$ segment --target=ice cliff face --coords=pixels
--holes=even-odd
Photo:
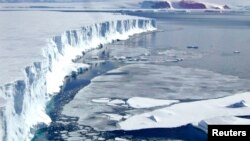
[[[97,48],[102,44],[109,43],[116,39],[125,39],[134,34],[154,30],[156,26],[154,21],[149,19],[130,19],[128,20],[121,20],[104,22],[83,27],[77,30],[73,30],[67,31],[60,35],[48,40],[48,47],[43,51],[44,59],[40,62],[34,62],[33,65],[26,67],[24,71],[25,76],[25,80],[19,80],[14,82],[0,87],[0,140],[5,141],[24,141],[31,140],[36,129],[40,127],[45,126],[51,122],[50,118],[46,115],[45,110],[46,104],[54,94],[60,90],[60,86],[63,85],[63,81],[65,76],[70,74],[73,71],[77,72],[81,68],[87,67],[87,65],[73,63],[72,60],[86,51]]]

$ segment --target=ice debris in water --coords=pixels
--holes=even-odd
[[[124,101],[120,99],[115,99],[111,101],[107,104],[111,106],[116,106],[125,104],[125,101]]]
[[[130,141],[128,140],[123,138],[119,138],[117,137],[116,136],[115,141]]]
[[[187,46],[187,48],[192,49],[198,49],[200,47],[196,46]]]
[[[95,103],[107,103],[111,100],[108,98],[99,98],[97,99],[92,99],[91,101]]]

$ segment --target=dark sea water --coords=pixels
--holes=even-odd
[[[101,49],[89,52],[81,59],[77,62],[87,63],[91,65],[90,69],[75,77],[67,78],[61,92],[51,100],[47,107],[47,111],[53,122],[49,127],[41,129],[36,133],[35,141],[52,140],[117,140],[121,138],[129,140],[172,140],[203,141],[207,140],[206,133],[190,125],[174,128],[169,128],[147,129],[135,131],[121,131],[117,125],[117,121],[111,120],[100,115],[104,113],[127,114],[136,114],[146,112],[155,109],[133,109],[127,106],[113,106],[100,104],[91,102],[92,99],[101,98],[105,98],[125,100],[132,97],[137,96],[166,99],[177,99],[183,102],[215,98],[231,95],[240,92],[249,91],[250,85],[250,63],[249,59],[250,53],[250,16],[238,14],[216,15],[179,14],[175,15],[170,14],[165,16],[146,15],[157,19],[158,31],[136,35],[125,41],[117,41],[112,44],[106,45]],[[188,46],[195,46],[199,48],[188,48]]]

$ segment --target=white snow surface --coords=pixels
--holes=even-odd
[[[178,127],[189,124],[194,124],[195,126],[202,127],[206,130],[205,126],[199,126],[205,123],[210,124],[221,124],[225,123],[226,124],[237,123],[238,121],[242,124],[250,124],[250,119],[243,119],[233,118],[236,116],[242,116],[250,114],[250,107],[229,108],[228,106],[239,101],[244,100],[246,104],[250,105],[250,92],[241,93],[226,97],[217,99],[204,100],[200,101],[175,104],[171,106],[153,111],[137,115],[132,116],[126,120],[119,123],[121,129],[126,130],[131,130],[147,128],[153,128],[162,127],[169,128]],[[148,117],[156,117],[157,119],[157,123]],[[200,121],[205,120],[202,122]]]
[[[175,103],[179,102],[179,100],[167,100],[157,99],[142,97],[133,97],[129,99],[128,98],[127,102],[130,107],[135,108],[149,108],[159,106],[165,106]]]
[[[85,69],[89,65],[79,64],[75,64],[71,61],[86,51],[97,48],[99,44],[109,43],[115,39],[126,39],[131,35],[138,33],[154,30],[154,21],[149,19],[108,13],[85,13],[57,12],[35,11],[0,11],[0,29],[1,33],[0,40],[0,75],[0,91],[1,101],[5,101],[1,104],[0,115],[0,139],[5,141],[14,140],[24,141],[29,140],[33,137],[34,131],[39,126],[48,125],[51,121],[49,117],[45,113],[45,109],[46,103],[50,100],[51,95],[59,91],[65,76],[70,74],[73,71],[77,72],[79,68]]]

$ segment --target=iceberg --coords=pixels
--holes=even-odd
[[[0,12],[1,19],[0,24],[1,31],[4,33],[0,38],[1,50],[0,60],[1,62],[0,94],[0,140],[6,141],[15,140],[24,141],[31,140],[36,129],[47,125],[52,121],[45,111],[46,104],[51,98],[55,94],[60,91],[60,86],[63,85],[64,77],[73,71],[78,73],[78,71],[88,67],[88,65],[76,64],[71,61],[84,52],[97,48],[101,44],[109,43],[116,39],[123,40],[134,34],[155,30],[156,26],[155,21],[150,19],[107,13],[82,13],[34,11],[11,11],[7,12]],[[67,30],[69,29],[77,29],[75,30]]]

